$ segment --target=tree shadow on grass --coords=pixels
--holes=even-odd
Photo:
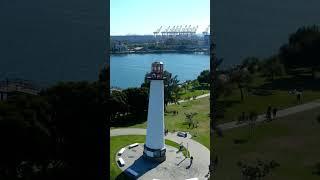
[[[218,100],[217,103],[217,105],[222,105],[226,108],[232,107],[232,105],[237,104],[242,102],[239,100]]]
[[[235,138],[237,139],[233,139],[233,143],[236,144],[243,144],[248,142],[248,139],[242,138]]]
[[[313,79],[312,76],[308,75],[298,75],[291,77],[287,77],[276,79],[272,81],[270,81],[259,87],[257,87],[261,89],[265,89],[272,90],[270,89],[277,90],[287,90],[287,91],[295,89],[301,88],[304,90],[320,90],[320,79]]]
[[[139,115],[128,115],[124,117],[116,119],[114,119],[111,123],[111,127],[127,127],[132,126],[134,125],[143,123],[147,121],[147,113]]]
[[[227,108],[229,108],[236,104],[238,104],[242,102],[238,100],[218,100],[217,103],[216,107],[217,107],[216,111],[217,115],[216,113],[217,118],[224,118],[224,114]]]

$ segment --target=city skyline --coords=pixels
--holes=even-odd
[[[160,4],[158,1],[152,0],[125,0],[110,0],[110,35],[114,36],[117,35],[153,35],[153,32],[162,26],[163,27],[183,25],[187,25],[198,26],[198,32],[199,34],[206,29],[210,23],[210,0],[188,0],[187,2],[184,0],[177,0],[173,1],[167,0],[162,0]]]

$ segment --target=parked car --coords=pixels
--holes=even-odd
[[[186,138],[187,137],[187,133],[185,132],[179,132],[176,134],[180,137],[185,137]]]

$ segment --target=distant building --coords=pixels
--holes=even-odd
[[[128,49],[127,45],[121,42],[122,41],[118,41],[116,42],[115,42],[112,44],[111,51],[116,52],[123,52],[128,51]]]

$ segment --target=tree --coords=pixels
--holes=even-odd
[[[167,77],[164,81],[165,88],[164,89],[164,96],[165,110],[168,104],[168,103],[173,102],[171,103],[176,103],[178,100],[179,95],[175,95],[175,93],[178,94],[179,92],[179,87],[178,85],[179,81],[176,74],[172,79],[172,74],[168,72],[166,74],[165,72],[165,77]]]
[[[164,102],[165,108],[164,106],[165,110],[168,104],[168,103],[172,102],[174,103],[178,101],[179,95],[178,90],[179,92],[179,87],[178,83],[179,83],[178,77],[176,74],[173,78],[171,73],[167,71],[162,72],[164,73],[163,76],[165,77],[164,82]],[[150,88],[150,80],[146,77],[148,77],[149,73],[146,73],[144,83],[142,83],[141,87]]]
[[[186,81],[181,87],[184,91],[186,93],[188,89],[189,85]]]
[[[293,68],[300,68],[302,67],[311,69],[313,78],[315,77],[315,73],[316,69],[320,66],[320,62],[319,60],[320,56],[319,52],[320,48],[320,32],[319,27],[314,25],[315,26],[304,26],[298,29],[295,33],[291,34],[289,38],[288,43],[282,45],[279,51],[279,56],[281,60],[288,69]]]
[[[242,66],[247,68],[251,74],[254,74],[259,68],[259,59],[256,57],[249,57],[245,58],[242,62]]]
[[[282,64],[277,56],[271,56],[271,57],[265,60],[264,65],[263,73],[267,76],[273,81],[275,77],[276,76],[280,76],[284,74],[285,74],[284,65]]]
[[[216,90],[217,98],[222,97],[226,97],[230,95],[231,95],[232,91],[232,85],[226,74],[223,74],[223,72],[217,72],[218,77],[216,81],[216,87],[217,85]]]
[[[210,71],[208,70],[204,70],[204,72],[203,70],[197,78],[198,82],[201,83],[208,83],[209,85],[210,81]]]
[[[179,99],[180,99],[181,95],[180,93],[181,89],[179,86],[175,86],[172,91],[172,100],[174,103],[178,103]]]
[[[49,117],[50,107],[43,97],[20,94],[16,94],[5,102],[0,102],[0,139],[1,143],[0,158],[0,179],[16,179],[20,178],[31,179],[41,179],[40,175],[50,170],[48,167],[48,161],[53,158],[53,150],[55,149],[52,128],[49,127],[51,122]],[[38,167],[39,171],[35,172],[31,167],[33,166]]]
[[[123,92],[126,95],[127,99],[126,103],[127,103],[129,110],[129,112],[135,115],[140,115],[144,113],[147,109],[148,105],[148,99],[149,97],[147,88],[130,88],[123,90]]]
[[[197,116],[197,113],[193,112],[189,113],[184,113],[186,118],[185,119],[189,126],[190,128],[191,124],[194,128],[195,123],[193,119],[196,114]]]
[[[247,70],[243,68],[237,68],[232,70],[231,70],[230,74],[230,78],[231,82],[236,84],[240,91],[241,101],[244,101],[244,90],[247,89],[252,81],[252,77],[248,71],[249,70]]]
[[[92,179],[94,174],[98,176],[95,170],[99,169],[97,162],[101,159],[101,151],[98,147],[107,140],[105,137],[107,118],[105,111],[109,109],[100,96],[99,84],[95,82],[91,83],[87,82],[64,82],[51,87],[44,91],[43,95],[52,106],[51,112],[53,113],[52,122],[58,142],[57,141],[59,151],[55,152],[56,159],[62,160],[65,165],[63,169],[63,174],[70,176],[68,177],[78,178],[82,177]],[[85,161],[87,165],[91,163],[90,167],[83,166]],[[82,171],[81,175],[78,174]]]
[[[122,91],[112,91],[109,101],[112,106],[108,107],[110,108],[110,112],[111,120],[115,120],[119,115],[126,115],[129,111],[129,106],[127,102],[128,102],[126,93],[125,93]]]

